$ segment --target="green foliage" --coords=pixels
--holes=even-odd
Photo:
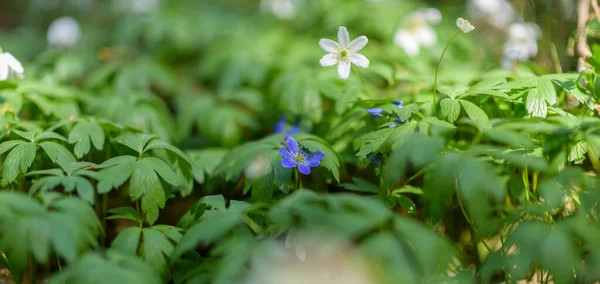
[[[431,27],[437,41],[422,47],[414,57],[393,41],[396,32],[424,3],[415,0],[397,1],[338,0],[301,1],[292,18],[280,19],[259,1],[161,1],[153,11],[130,11],[131,1],[97,1],[90,7],[63,1],[51,10],[70,12],[81,21],[81,39],[75,46],[58,48],[39,41],[51,20],[33,1],[7,13],[6,23],[23,22],[21,27],[0,33],[0,45],[25,64],[25,77],[13,76],[0,82],[0,268],[6,267],[19,284],[25,279],[55,283],[263,283],[267,280],[321,275],[363,277],[374,283],[594,283],[600,281],[600,141],[599,94],[600,46],[592,44],[585,70],[577,73],[558,34],[564,30],[570,36],[576,33],[569,19],[560,17],[561,29],[545,27],[536,62],[516,62],[510,71],[498,68],[506,34],[488,27],[472,15],[477,28],[467,35],[456,32],[456,1],[439,1],[443,21]],[[347,27],[351,40],[365,34],[369,43],[359,52],[370,60],[369,68],[353,68],[348,80],[339,79],[337,66],[321,68],[319,38],[335,39],[340,25]],[[543,5],[522,0],[524,22],[551,9],[556,13],[576,8],[567,1],[549,1]],[[299,154],[285,158],[288,136],[299,143]],[[583,30],[593,37],[600,27],[594,20]],[[577,32],[576,56],[583,43]],[[308,176],[298,167],[310,163]],[[446,56],[436,70],[440,53]],[[454,33],[457,39],[444,49]]]

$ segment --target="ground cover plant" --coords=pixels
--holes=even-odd
[[[600,116],[600,44],[600,10],[595,0],[508,1],[280,0],[212,0],[42,1],[31,0],[0,3],[0,283],[366,283],[595,283],[600,281]]]

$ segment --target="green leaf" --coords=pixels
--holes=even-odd
[[[31,142],[24,142],[14,147],[11,151],[7,156],[4,161],[1,174],[2,174],[2,184],[5,185],[14,181],[20,173],[26,174],[27,170],[31,165],[35,157],[36,153],[36,144]]]
[[[153,169],[154,169],[163,180],[174,186],[181,184],[177,176],[169,166],[169,165],[162,160],[155,157],[147,157],[137,162],[145,161],[143,162],[147,163]]]
[[[105,138],[103,129],[95,122],[79,121],[73,128],[69,134],[68,143],[71,144],[75,144],[74,151],[78,159],[89,153],[92,142],[95,148],[99,150],[103,150],[104,142]]]
[[[112,241],[111,246],[112,249],[116,250],[128,255],[136,256],[140,242],[141,235],[142,229],[138,227],[129,227],[119,233],[116,238]]]
[[[143,236],[143,257],[148,264],[153,268],[155,272],[165,280],[169,280],[169,266],[166,257],[171,255],[174,249],[174,245],[167,235],[161,231],[151,228],[144,228],[142,232]],[[170,230],[175,234],[177,238],[181,238],[181,234],[175,230]]]
[[[473,120],[481,122],[485,122],[489,121],[489,119],[487,115],[481,108],[474,104],[468,101],[464,100],[459,100],[460,103],[469,117]]]
[[[98,174],[99,181],[98,186],[98,193],[102,194],[109,192],[112,188],[116,189],[126,182],[133,173],[136,166],[137,157],[125,155],[112,158],[106,161],[101,164],[95,167],[102,170]]]
[[[108,209],[107,212],[108,213],[114,214],[105,218],[110,220],[114,219],[126,219],[136,221],[141,223],[142,219],[134,208],[128,207],[118,207],[116,208]]]
[[[53,162],[59,165],[61,168],[65,169],[72,163],[76,162],[76,159],[72,153],[66,148],[58,143],[49,141],[46,141],[39,144]]]
[[[536,88],[531,88],[527,96],[526,103],[526,108],[529,114],[533,117],[538,117],[545,118],[547,114],[547,105],[546,100],[543,94]]]
[[[441,113],[443,117],[445,117],[448,122],[453,123],[454,123],[459,116],[460,115],[460,111],[461,109],[459,100],[448,98],[444,98],[446,99],[441,100],[440,104],[441,108]]]
[[[353,177],[352,179],[353,183],[346,183],[340,184],[344,189],[361,192],[374,193],[379,193],[379,187],[376,185],[366,180],[357,177]]]
[[[57,272],[53,277],[49,279],[49,284],[80,283],[135,283],[158,284],[163,282],[154,272],[152,268],[136,257],[132,257],[111,249],[101,253],[97,252],[89,253],[85,255],[77,262],[70,265],[62,272]]]
[[[135,163],[135,167],[129,183],[129,193],[133,201],[141,199],[141,208],[144,213],[148,223],[153,224],[158,218],[160,208],[164,208],[166,200],[166,195],[159,178],[154,169],[151,161],[146,158],[140,160]]]

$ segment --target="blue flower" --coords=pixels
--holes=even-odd
[[[291,168],[298,167],[298,171],[303,174],[307,175],[311,173],[311,167],[316,167],[320,165],[320,163],[324,156],[324,153],[318,151],[314,153],[309,152],[307,148],[300,148],[296,140],[288,136],[286,140],[287,149],[283,148],[280,148],[280,152],[283,157],[283,159],[281,163],[284,168]]]
[[[274,127],[273,130],[274,132],[283,134],[287,137],[295,134],[299,132],[300,132],[300,130],[298,124],[291,125],[289,124],[288,123],[285,115],[282,115],[280,119]]]
[[[403,105],[403,101],[399,100],[394,100],[392,103],[397,106],[400,107],[404,106]]]
[[[383,159],[383,155],[381,153],[377,153],[375,154],[371,153],[366,155],[366,158],[370,158],[372,163],[377,164],[375,165],[379,165],[381,164]]]
[[[381,108],[371,108],[367,109],[367,112],[374,116],[380,116],[382,112],[383,114],[383,109]]]

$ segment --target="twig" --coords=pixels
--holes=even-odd
[[[597,0],[590,0],[592,6],[594,11],[595,16],[598,22],[600,23],[600,8],[598,4]]]
[[[577,42],[575,48],[576,54],[578,57],[578,71],[580,72],[587,68],[588,64],[586,63],[585,58],[592,56],[592,54],[588,44],[587,43],[587,30],[586,25],[589,19],[589,6],[590,0],[579,0],[578,9],[578,19],[577,38]],[[595,0],[591,1],[595,3]]]

